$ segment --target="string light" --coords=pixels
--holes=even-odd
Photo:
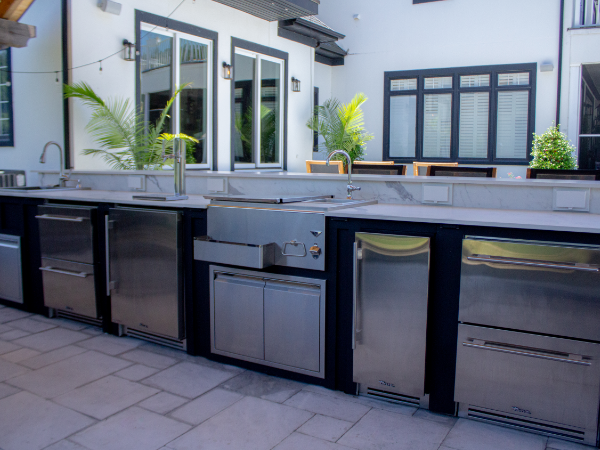
[[[102,60],[97,61],[99,62],[99,72],[101,73],[103,69],[102,68]]]
[[[56,83],[59,83],[58,72],[58,71],[55,72],[56,76],[56,80],[55,78]]]

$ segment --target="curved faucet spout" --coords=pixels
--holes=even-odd
[[[58,148],[60,156],[60,168],[59,185],[63,188],[68,177],[64,172],[64,162],[63,151],[61,147],[57,142],[53,141],[48,141],[45,145],[42,153],[39,160],[40,163],[45,163],[45,159],[46,151],[49,146],[54,145]]]
[[[353,191],[362,189],[359,187],[353,186],[351,178],[352,170],[352,163],[351,159],[349,155],[346,151],[340,150],[333,150],[328,156],[326,160],[326,165],[329,166],[330,161],[333,156],[337,154],[343,154],[347,160],[348,179],[347,192],[347,199],[352,199],[352,195]]]

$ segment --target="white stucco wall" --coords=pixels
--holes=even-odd
[[[31,173],[32,170],[59,169],[59,157],[56,148],[49,148],[45,164],[39,164],[39,158],[45,143],[49,141],[56,141],[63,147],[63,121],[62,78],[59,73],[60,82],[56,83],[56,74],[31,74],[13,73],[12,80],[14,131],[14,147],[0,147],[0,169],[27,170],[27,184],[37,184],[37,175]],[[61,15],[60,0],[44,0],[33,3],[19,22],[36,26],[37,38],[30,39],[26,48],[12,48],[12,72],[61,70]]]
[[[185,1],[173,15],[172,19],[218,32],[218,57],[215,62],[220,66],[223,61],[231,63],[231,38],[235,37],[280,50],[289,53],[289,77],[296,77],[303,82],[302,93],[293,93],[288,79],[288,171],[304,171],[305,160],[310,159],[312,152],[312,133],[304,126],[312,110],[312,76],[314,52],[311,48],[277,36],[277,23],[268,22],[210,0]],[[163,16],[170,14],[181,0],[121,0],[122,10],[119,16],[102,12],[96,5],[96,0],[77,0],[72,2],[72,65],[76,66],[100,59],[118,50],[123,39],[135,42],[135,9]],[[103,72],[97,64],[73,71],[73,82],[84,81],[90,84],[101,97],[127,97],[135,102],[135,63],[124,61],[119,55],[102,62]],[[224,79],[220,76],[216,79],[218,92],[218,170],[230,170],[230,81]],[[89,118],[89,111],[75,100],[72,107],[72,137],[75,168],[79,170],[97,170],[104,167],[100,160],[81,155],[81,150],[95,145],[83,129]]]
[[[364,106],[366,129],[376,136],[367,146],[367,160],[382,160],[383,94],[384,71],[393,71],[524,63],[553,63],[555,71],[537,74],[536,111],[535,132],[544,132],[555,118],[556,105],[559,20],[559,3],[545,0],[505,0],[498,2],[475,0],[449,0],[413,5],[412,0],[381,0],[369,2],[362,0],[327,0],[320,3],[319,17],[332,28],[348,36],[338,44],[349,51],[344,67],[334,68],[332,80],[332,95],[347,103],[356,92],[364,92],[369,99]],[[524,168],[507,166],[506,172],[511,171],[524,175]],[[360,14],[360,20],[354,20],[353,14]]]

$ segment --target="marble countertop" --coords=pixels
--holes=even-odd
[[[412,222],[438,223],[480,226],[593,233],[600,233],[600,215],[587,213],[510,210],[423,205],[408,205],[380,203],[372,205],[342,209],[326,212],[325,216],[347,218]],[[148,201],[133,199],[133,195],[144,195],[144,193],[136,194],[132,192],[96,190],[54,190],[18,192],[1,190],[0,196],[91,202],[112,203],[173,208],[187,208],[206,209],[210,202],[201,195],[189,195],[188,200],[170,201]]]

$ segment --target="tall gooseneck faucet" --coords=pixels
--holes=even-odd
[[[186,155],[186,144],[181,138],[173,138],[173,152],[170,156],[165,153],[167,140],[163,140],[162,145],[162,151],[163,161],[172,158],[174,161],[173,167],[174,173],[175,197],[179,197],[179,199],[184,199],[189,198],[186,196],[185,177]]]
[[[361,188],[352,185],[351,175],[352,171],[352,162],[350,157],[348,153],[342,150],[333,150],[328,156],[326,160],[326,165],[329,166],[330,161],[333,156],[337,154],[341,154],[345,156],[347,160],[348,179],[347,190],[347,199],[352,199],[352,193],[357,190],[361,190]]]
[[[40,163],[45,163],[45,159],[46,151],[49,146],[54,145],[58,148],[60,155],[60,167],[59,186],[64,188],[69,177],[64,173],[64,162],[63,151],[61,147],[58,143],[53,141],[48,141],[45,145],[42,153],[39,160]]]

